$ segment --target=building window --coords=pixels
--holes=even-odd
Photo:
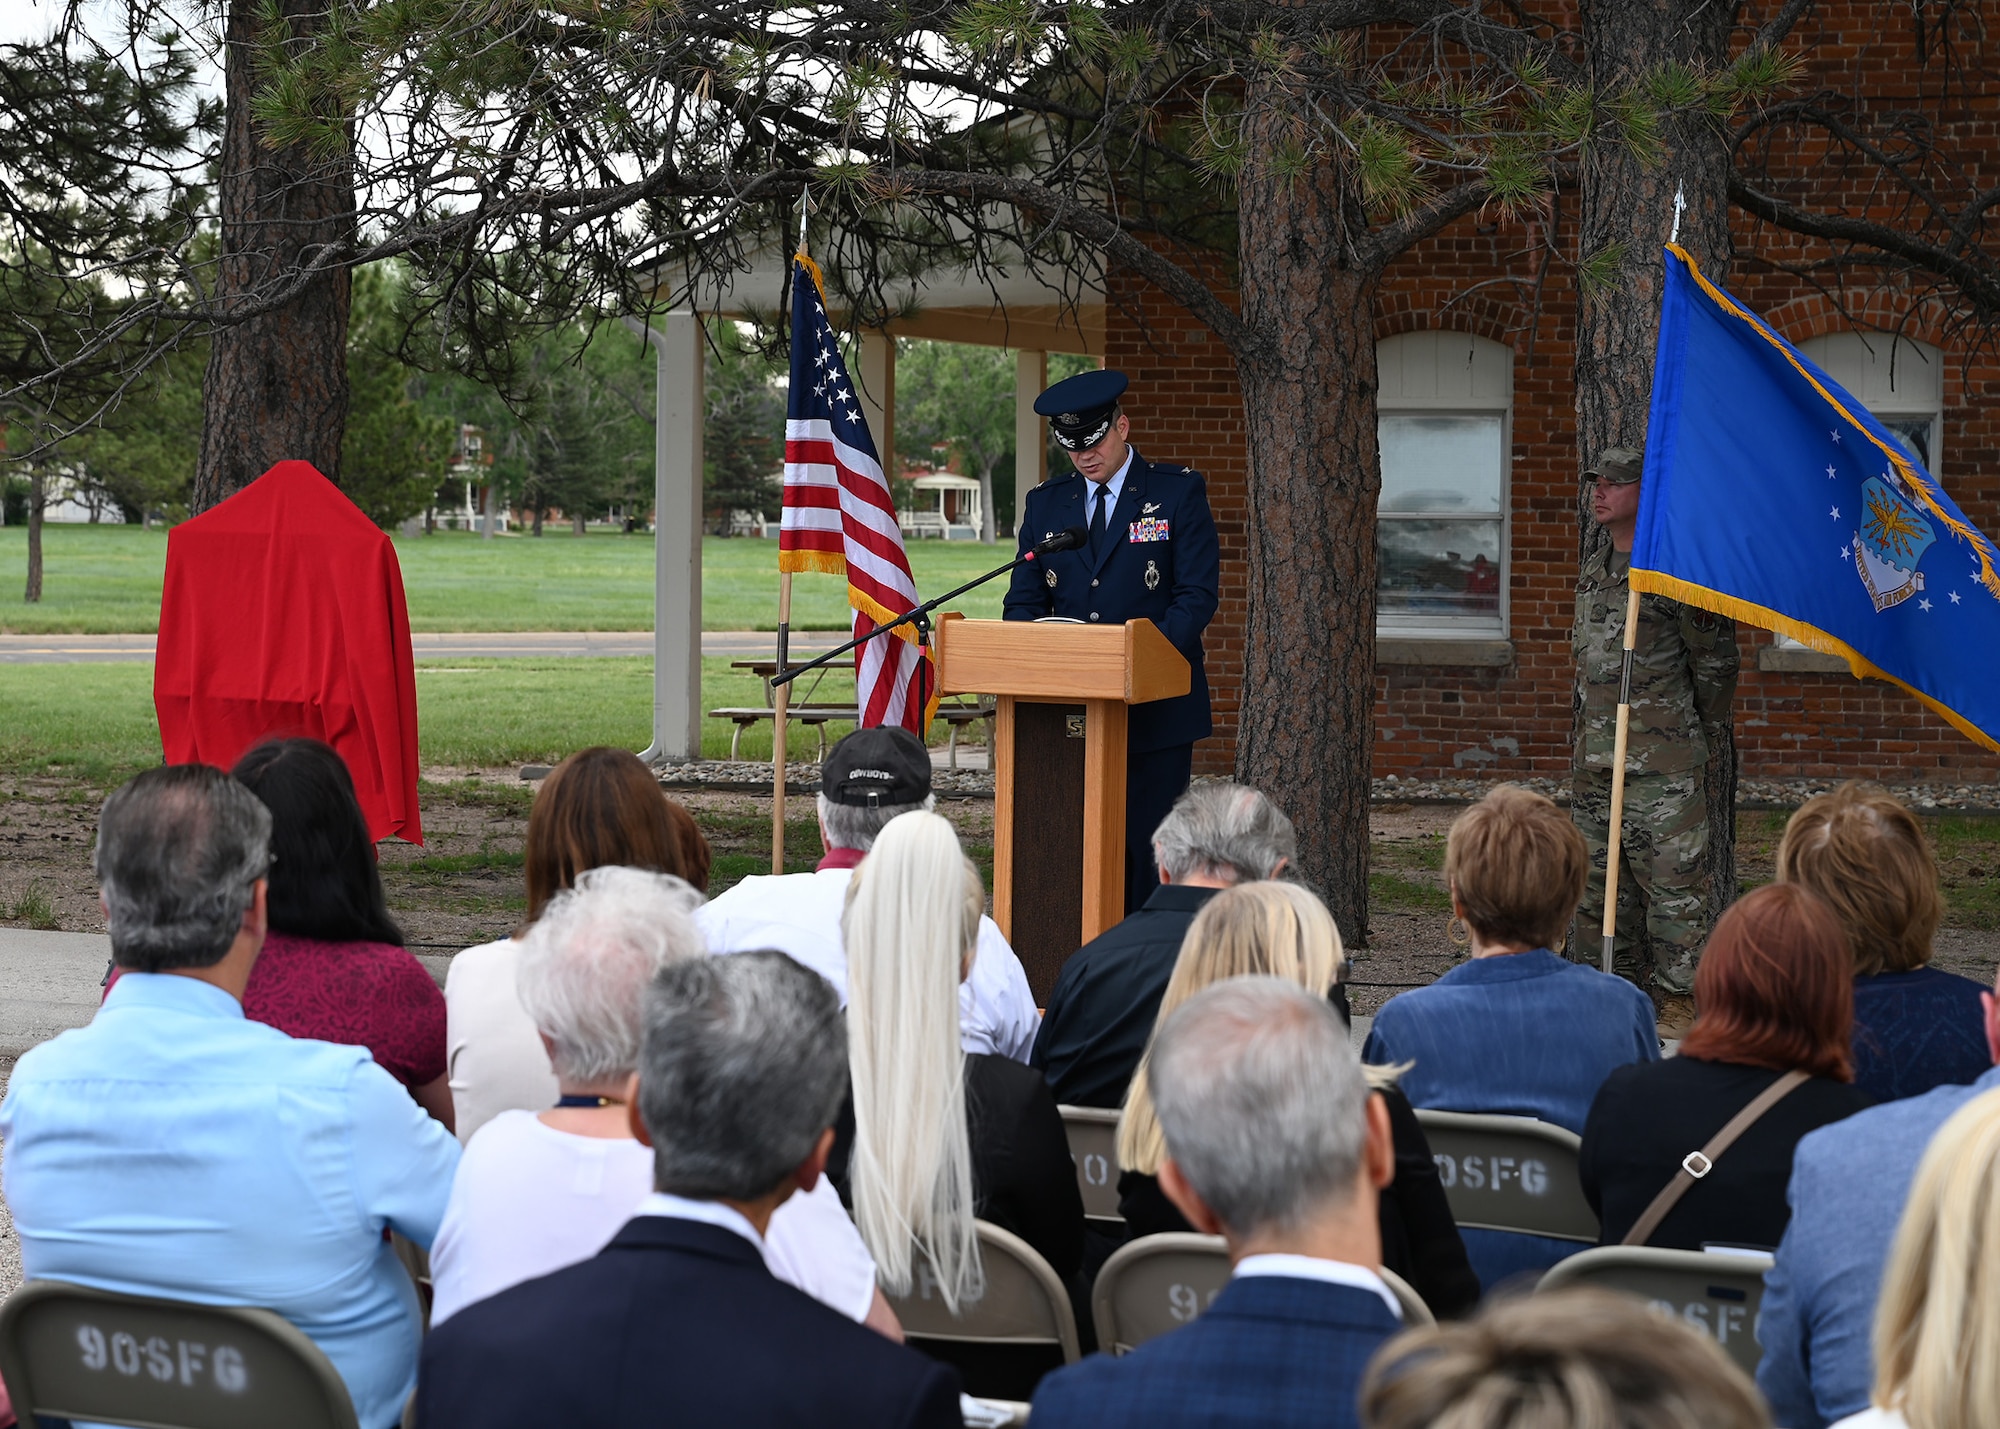
[[[1408,638],[1504,638],[1506,631],[1507,506],[1511,421],[1512,350],[1486,339],[1452,332],[1417,332],[1378,342],[1378,429],[1383,483],[1378,508],[1378,634]]]
[[[1823,335],[1800,344],[1800,351],[1822,368],[1865,407],[1933,477],[1941,477],[1942,352],[1929,344],[1885,333],[1849,332]]]

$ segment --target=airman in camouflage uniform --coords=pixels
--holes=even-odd
[[[1733,622],[1668,598],[1647,594],[1640,599],[1640,626],[1634,649],[1615,950],[1622,964],[1635,945],[1642,921],[1651,941],[1656,986],[1667,998],[1689,995],[1706,929],[1708,827],[1703,777],[1713,737],[1728,725],[1739,665]],[[1585,565],[1577,589],[1574,637],[1582,718],[1574,760],[1572,816],[1590,848],[1594,871],[1576,920],[1580,938],[1572,954],[1585,960],[1601,946],[1605,868],[1630,563],[1642,453],[1632,448],[1610,448],[1584,476],[1596,481],[1592,510],[1611,537]]]

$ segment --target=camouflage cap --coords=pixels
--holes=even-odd
[[[1615,446],[1602,451],[1595,462],[1583,471],[1584,480],[1599,479],[1609,484],[1620,485],[1637,483],[1641,479],[1644,457],[1642,448]]]

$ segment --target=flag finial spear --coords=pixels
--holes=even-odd
[[[1669,243],[1677,243],[1682,214],[1686,206],[1684,183],[1677,182],[1674,204],[1674,218]],[[803,223],[801,246],[803,247]]]
[[[809,187],[802,187],[801,194],[801,214],[799,252],[803,255],[807,250],[807,227],[811,211],[813,206],[809,194]]]

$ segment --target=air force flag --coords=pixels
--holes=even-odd
[[[1702,278],[1683,249],[1669,245],[1640,508],[1632,562],[1631,585],[1792,636],[1812,648],[1843,656],[1855,675],[1887,679],[1909,690],[1968,737],[2000,750],[2000,556],[1902,444],[1827,375],[1731,297]]]

